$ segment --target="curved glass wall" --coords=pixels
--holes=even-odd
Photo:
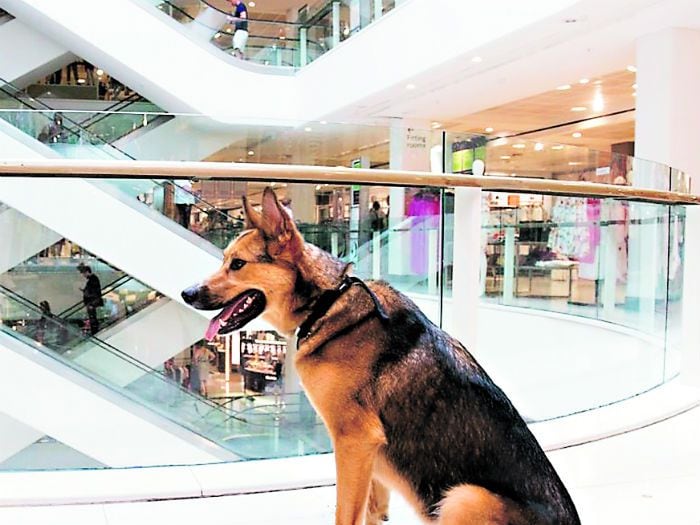
[[[466,267],[459,241],[475,226],[460,220],[461,189],[337,183],[320,178],[316,183],[293,183],[281,176],[277,180],[101,178],[97,184],[105,184],[134,202],[146,220],[152,220],[145,210],[161,199],[165,216],[169,205],[175,210],[180,188],[195,198],[186,225],[221,248],[242,229],[240,196],[245,194],[258,206],[263,188],[271,185],[290,209],[301,233],[310,242],[353,264],[355,273],[364,279],[384,279],[411,298],[431,320],[450,332],[472,324],[479,335],[474,355],[529,421],[546,421],[627,399],[660,385],[676,376],[680,369],[679,337],[684,267],[685,207],[586,195],[584,190],[559,195],[482,190],[480,197],[479,248],[471,247],[469,268],[479,273],[480,299],[479,319],[462,318],[454,276]],[[482,170],[476,159],[485,160],[484,176],[509,175],[679,190],[687,189],[690,180],[683,174],[661,165],[607,153],[521,141],[506,143],[481,137],[446,134],[438,131],[402,130],[314,123],[301,127],[231,129],[230,161],[245,144],[247,162],[277,158],[279,164],[292,158],[298,163],[400,168],[390,150],[404,148],[401,160],[408,171],[445,171],[477,177]],[[258,326],[208,344],[214,355],[206,401],[233,415],[229,422],[186,419],[183,427],[233,451],[240,460],[318,453],[331,450],[324,428],[289,371],[288,343],[264,326]],[[173,382],[173,392],[190,389],[172,374],[172,367],[192,364],[191,350],[174,349],[172,359],[155,368],[158,386]],[[125,388],[152,393],[153,375],[148,373]],[[162,407],[144,401],[145,407],[162,417]],[[522,155],[506,157],[505,148],[521,150]],[[212,227],[212,217],[221,217],[222,227]],[[31,346],[32,334],[22,333],[21,339]],[[172,227],[182,227],[179,216],[172,216]],[[18,210],[31,217],[30,208]],[[213,158],[223,160],[221,150]]]

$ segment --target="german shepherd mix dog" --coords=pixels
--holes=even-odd
[[[230,333],[262,314],[281,334],[297,334],[298,348],[294,361],[308,396],[326,425],[334,445],[337,473],[336,525],[376,525],[386,518],[390,488],[399,491],[414,507],[426,523],[445,525],[580,525],[576,509],[560,478],[513,405],[462,345],[428,320],[413,302],[384,282],[364,282],[348,275],[350,266],[303,240],[293,222],[280,205],[271,188],[264,191],[261,214],[243,199],[249,228],[225,249],[223,266],[204,282],[181,293],[188,304],[203,310],[222,310],[212,321],[206,336]]]

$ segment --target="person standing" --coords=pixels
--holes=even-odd
[[[194,350],[192,357],[191,371],[190,376],[190,389],[195,392],[205,397],[208,395],[208,380],[210,372],[210,364],[215,358],[214,353],[204,345],[197,345]]]
[[[246,6],[242,0],[231,0],[233,7],[233,13],[230,19],[234,21],[235,29],[233,41],[234,56],[243,60],[245,56],[245,48],[248,38],[248,12]]]
[[[81,289],[83,293],[83,302],[86,308],[88,315],[90,331],[91,335],[95,335],[99,330],[99,322],[97,316],[97,308],[104,305],[101,292],[101,284],[98,277],[94,274],[89,266],[79,263],[78,270],[86,280],[86,286]]]

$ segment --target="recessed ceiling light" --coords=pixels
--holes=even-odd
[[[571,108],[571,111],[576,112],[583,112],[587,110],[587,107],[581,106],[576,106]]]
[[[555,150],[560,150],[564,149],[564,146],[562,145],[555,145],[550,149]]]
[[[571,89],[571,85],[567,84],[563,84],[565,85],[561,85],[556,88],[558,90],[563,91]]]
[[[440,128],[441,126],[442,125],[438,122],[433,122],[431,126],[434,129]]]
[[[587,78],[581,78],[579,81],[580,84],[585,84],[589,83],[590,80]]]
[[[574,132],[573,134],[572,132],[572,137],[575,138],[580,138],[582,137],[582,133],[580,132]]]
[[[634,73],[638,70],[637,69],[634,65],[628,65],[626,69],[627,69],[627,71]]]
[[[544,144],[539,142],[537,142],[534,146],[534,150],[536,151],[540,151],[544,150]]]
[[[102,76],[104,73],[105,72],[101,69],[97,69],[96,72],[97,76]]]
[[[248,4],[249,7],[255,7],[256,5],[257,4],[253,1],[250,1]]]
[[[519,149],[523,149],[527,146],[523,143],[515,143],[517,144],[513,144],[513,148]]]
[[[595,85],[600,85],[604,82],[601,80],[597,80],[592,83]]]
[[[252,156],[256,153],[252,150],[250,150],[247,152],[248,156]]]
[[[306,127],[304,128],[305,132],[311,132],[312,130],[312,128],[310,127]]]
[[[637,95],[636,91],[635,93],[634,91],[632,94],[633,97],[636,97]]]
[[[411,83],[410,83],[406,85],[406,89],[409,90],[414,90],[416,88],[415,84]]]
[[[572,166],[577,166],[582,164],[581,162],[571,161],[567,163],[569,164],[567,165]]]
[[[592,106],[593,111],[598,112],[603,111],[604,107],[605,109],[605,104],[604,99],[602,93],[599,91],[595,94]]]
[[[486,133],[492,133],[494,130],[494,128],[490,127],[486,127],[485,130]]]
[[[500,157],[503,160],[507,160],[511,158],[511,156],[509,155],[504,155]]]
[[[632,85],[633,89],[635,89],[636,91],[637,87],[637,83],[636,83]]]
[[[321,125],[326,125],[327,123],[327,121],[323,120],[321,121],[320,122]]]
[[[482,62],[482,58],[480,56],[476,56],[472,58],[472,62],[477,63],[478,63]]]

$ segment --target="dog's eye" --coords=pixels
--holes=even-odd
[[[230,264],[230,269],[233,270],[238,270],[242,268],[246,263],[247,262],[241,259],[233,259]]]

